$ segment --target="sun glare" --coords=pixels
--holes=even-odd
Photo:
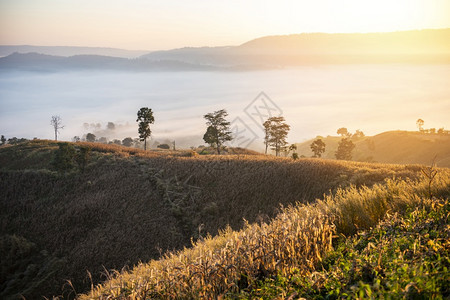
[[[350,0],[336,1],[333,0],[325,2],[304,4],[306,2],[293,1],[283,4],[271,2],[266,5],[266,14],[276,30],[284,32],[288,31],[292,33],[309,32],[374,32],[403,30],[423,28],[434,16],[427,14],[427,8],[423,1],[413,0],[399,0],[395,1],[387,0],[370,1],[360,0]]]

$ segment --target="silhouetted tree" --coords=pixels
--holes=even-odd
[[[81,140],[79,136],[74,136],[72,139],[73,142],[80,142],[80,140]]]
[[[352,158],[352,152],[355,147],[354,143],[348,138],[344,138],[339,142],[337,151],[335,153],[336,158],[340,160],[351,160]]]
[[[55,136],[55,141],[57,141],[57,136],[59,132],[59,129],[63,129],[65,127],[62,124],[62,120],[59,115],[55,115],[51,117],[51,123],[50,123],[54,130]]]
[[[115,130],[115,124],[112,122],[108,122],[107,125],[107,129],[113,131],[111,130]]]
[[[122,145],[120,140],[116,139],[115,139],[111,142],[114,144],[118,145]]]
[[[311,149],[314,154],[313,157],[317,157],[320,158],[322,153],[326,152],[325,151],[326,144],[319,138],[312,142],[310,146]]]
[[[291,157],[295,160],[297,160],[299,157],[297,152],[296,154],[297,146],[296,144],[291,144],[288,149],[288,154],[287,154],[288,156],[291,151],[293,152]]]
[[[424,131],[423,130],[424,120],[423,120],[419,118],[416,122],[416,124],[420,132]]]
[[[17,137],[13,137],[8,139],[8,144],[9,144],[13,145],[18,143],[18,139]]]
[[[141,141],[144,141],[144,150],[146,150],[146,142],[147,138],[151,136],[151,132],[150,125],[154,123],[154,118],[152,110],[147,107],[142,107],[137,113],[137,118],[136,122],[139,122],[139,127],[138,131],[139,133],[139,137]]]
[[[133,139],[130,137],[128,137],[122,140],[122,144],[127,147],[131,147],[133,144]]]
[[[291,144],[288,149],[286,157],[287,156],[290,154],[291,150],[292,152],[293,150],[294,154],[297,149],[297,145],[295,144]]]
[[[209,113],[203,116],[206,120],[207,130],[203,137],[205,142],[216,148],[218,154],[220,154],[220,150],[225,142],[233,140],[232,133],[230,130],[230,123],[224,118],[228,116],[227,110],[223,109],[213,113]]]
[[[170,149],[170,145],[166,144],[160,144],[156,147],[158,148],[163,149]]]
[[[108,139],[105,137],[100,137],[98,140],[99,143],[107,144],[108,143]]]
[[[28,141],[28,139],[22,138],[13,137],[6,140],[9,142],[7,143],[13,145]]]
[[[4,135],[1,135],[0,142],[1,140],[1,145],[4,145],[6,143],[6,139]]]
[[[365,137],[365,135],[362,131],[358,130],[356,130],[356,131],[352,136],[352,138],[357,139],[359,139]]]
[[[288,133],[290,129],[290,125],[286,124],[284,117],[270,117],[267,121],[263,123],[266,132],[267,140],[267,145],[272,146],[272,150],[275,150],[276,156],[279,156],[280,152],[286,148],[287,141],[286,140]]]
[[[86,136],[86,141],[89,142],[95,142],[96,138],[96,136],[94,134],[90,133],[89,132]]]
[[[337,134],[341,135],[342,137],[346,136],[346,137],[350,136],[350,134],[347,129],[347,128],[342,127],[344,128],[340,128],[337,130]]]

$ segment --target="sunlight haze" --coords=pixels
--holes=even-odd
[[[41,0],[30,1],[20,0],[0,0],[0,44],[6,45],[87,46],[110,47],[145,50],[157,50],[193,46],[213,46],[238,45],[261,36],[291,34],[306,32],[382,32],[403,30],[450,27],[450,2],[446,0],[403,0],[391,1],[387,0],[375,1],[348,0],[340,1],[331,0],[309,1],[159,1],[130,0],[126,1],[86,0],[71,0],[63,1]]]

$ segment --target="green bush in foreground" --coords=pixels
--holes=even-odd
[[[440,201],[433,201],[428,208],[424,206],[408,212],[404,218],[399,214],[389,215],[372,230],[360,232],[355,236],[349,239],[343,238],[339,240],[334,250],[328,253],[323,260],[309,276],[303,276],[294,272],[289,276],[280,275],[259,282],[258,287],[249,292],[243,291],[238,297],[252,299],[256,298],[269,299],[285,297],[301,297],[311,299],[338,299],[342,298],[369,299],[446,299],[450,296],[450,229],[448,219],[450,211],[450,203],[448,199]]]

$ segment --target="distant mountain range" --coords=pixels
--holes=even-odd
[[[85,47],[63,46],[42,46],[20,45],[0,45],[0,57],[8,56],[16,52],[19,53],[37,53],[57,56],[61,56],[88,55],[95,55],[108,56],[128,58],[136,58],[149,52],[148,50],[127,50],[114,48],[96,47]]]
[[[18,53],[14,53],[6,57],[0,58],[0,70],[36,71],[37,72],[54,72],[68,70],[107,70],[130,71],[153,71],[176,70],[182,71],[185,70],[215,70],[216,68],[209,66],[196,65],[180,61],[154,61],[143,58],[129,59],[125,58],[95,55],[77,55],[68,57],[47,55],[36,53],[28,53],[24,54]]]
[[[450,29],[427,29],[429,30],[406,31],[386,33],[348,33],[342,34],[308,33],[292,35],[261,37],[238,46],[220,47],[191,47],[146,53],[142,51],[133,51],[109,48],[63,47],[9,46],[0,46],[0,55],[10,55],[0,58],[0,69],[14,69],[40,71],[55,71],[67,69],[115,69],[133,71],[164,70],[237,70],[281,68],[304,65],[325,64],[351,64],[412,63],[416,64],[427,63],[450,64]]]

